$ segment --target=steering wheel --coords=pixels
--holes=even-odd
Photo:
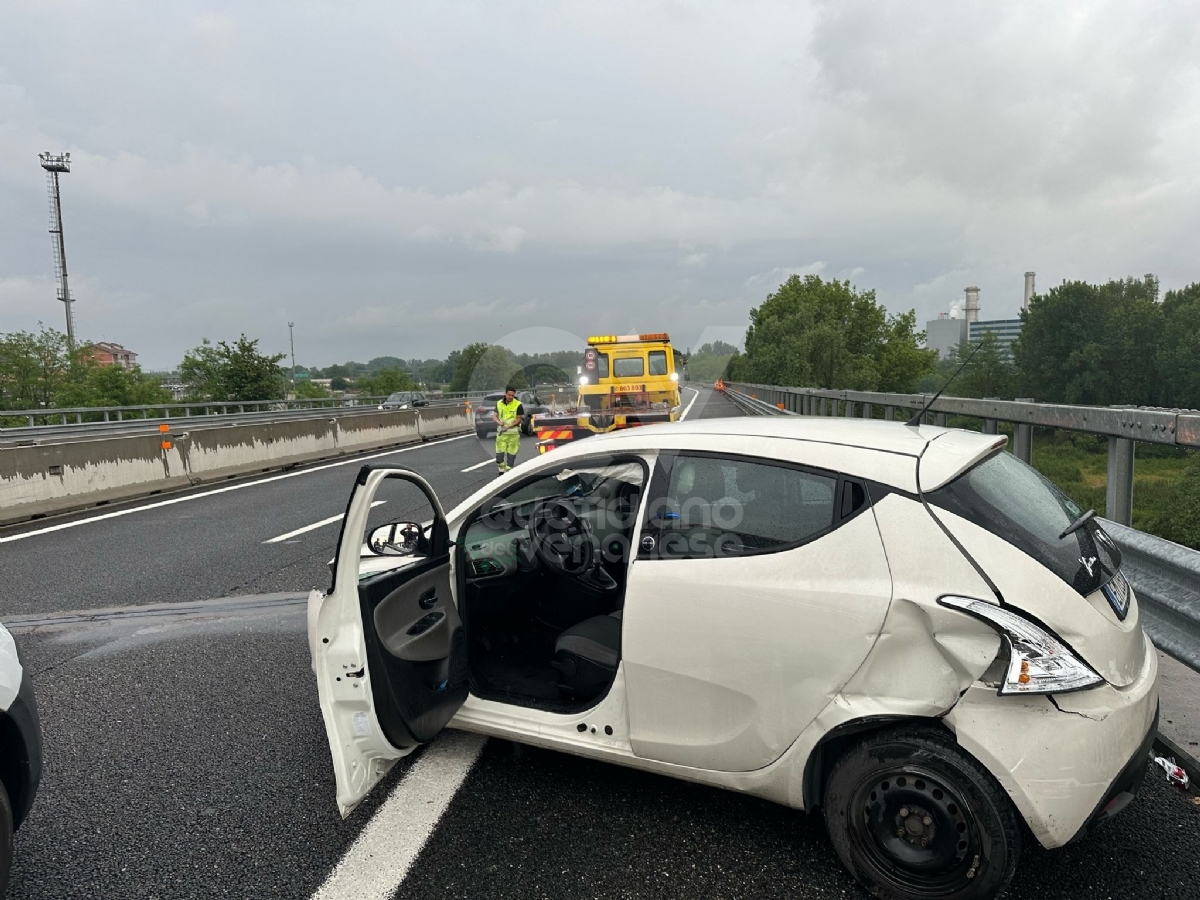
[[[538,505],[534,510],[529,523],[530,539],[535,556],[552,572],[569,577],[581,577],[591,571],[595,563],[595,546],[593,534],[589,521],[579,515],[573,504],[563,499],[553,499]]]

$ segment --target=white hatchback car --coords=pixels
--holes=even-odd
[[[347,815],[395,761],[449,725],[752,794],[800,809],[823,808],[832,843],[848,869],[878,898],[991,897],[1012,878],[1021,846],[1021,820],[1047,849],[1068,844],[1131,802],[1140,784],[1158,715],[1157,658],[1140,626],[1137,601],[1120,571],[1120,552],[1098,524],[1038,473],[1005,451],[1005,437],[853,419],[713,419],[639,428],[578,442],[519,466],[444,515],[427,481],[405,469],[363,467],[350,498],[330,591],[309,597],[309,640],[336,773],[338,807]],[[399,482],[422,497],[428,513],[400,526],[370,522],[380,489]],[[395,563],[361,558],[363,545]]]

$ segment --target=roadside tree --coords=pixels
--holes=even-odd
[[[1162,303],[1163,322],[1157,358],[1161,392],[1157,401],[1164,406],[1187,408],[1200,408],[1200,281],[1179,290],[1167,292]]]
[[[0,407],[7,409],[32,409],[56,404],[58,393],[70,376],[71,367],[66,336],[57,330],[43,326],[37,334],[21,331],[0,335]]]
[[[1123,403],[1145,404],[1154,403],[1159,392],[1156,358],[1163,322],[1163,308],[1157,301],[1157,283],[1130,279],[1094,285],[1079,281],[1067,282],[1033,298],[1027,311],[1022,311],[1023,331],[1012,347],[1022,393],[1041,401],[1104,405]]]
[[[740,380],[785,385],[868,390],[910,388],[935,366],[936,354],[918,346],[923,335],[913,330],[914,314],[910,312],[892,318],[876,299],[874,290],[860,291],[847,281],[825,281],[816,275],[792,276],[752,312],[745,343],[746,353],[735,359],[731,372]]]
[[[263,354],[258,351],[258,339],[250,340],[243,333],[233,345],[223,341],[213,345],[206,337],[201,345],[186,353],[179,368],[181,378],[186,385],[191,399],[221,401],[250,401],[283,398],[287,386],[286,371],[278,365],[286,354]]]

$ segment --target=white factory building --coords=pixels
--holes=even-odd
[[[965,343],[973,344],[980,340],[985,332],[993,332],[996,336],[1003,354],[1011,361],[1011,345],[1020,335],[1023,323],[1021,318],[985,320],[980,319],[980,289],[976,286],[967,286],[964,290],[964,300],[959,304],[954,304],[948,313],[940,313],[936,319],[926,321],[926,347],[937,350],[941,359],[951,358],[956,346]],[[1035,272],[1026,272],[1022,308],[1027,310],[1034,291]]]

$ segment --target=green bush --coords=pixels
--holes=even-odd
[[[1200,550],[1200,460],[1193,459],[1181,480],[1174,484],[1158,484],[1153,487],[1166,495],[1158,505],[1158,512],[1148,517],[1144,530],[1180,544]],[[1149,486],[1143,486],[1141,490],[1146,491]]]

